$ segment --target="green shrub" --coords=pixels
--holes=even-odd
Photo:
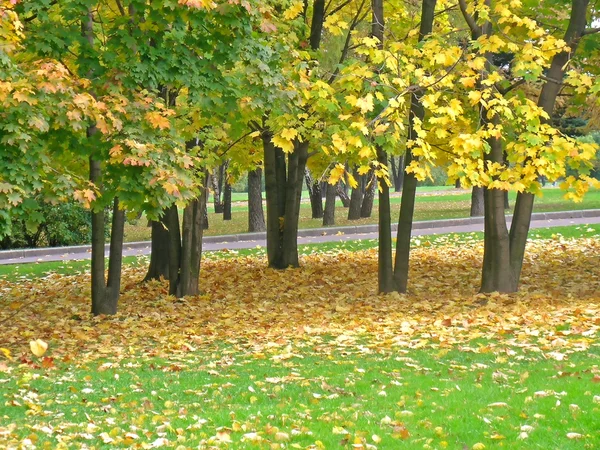
[[[11,234],[0,241],[0,249],[31,248],[48,246],[53,247],[88,244],[91,239],[91,213],[77,202],[69,202],[55,205],[41,203],[38,211],[41,216],[41,220],[37,227],[32,229],[23,218],[11,219]]]

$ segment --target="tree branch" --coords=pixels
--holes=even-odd
[[[368,16],[368,11],[361,16],[361,13],[364,6],[366,0],[362,0],[359,8],[349,28],[346,38],[343,50],[339,60],[338,65],[343,63],[346,58],[348,53],[350,49],[350,44],[352,36],[352,31]],[[327,82],[327,83],[331,85],[337,77],[339,73],[339,68],[336,68],[334,72]]]
[[[582,36],[594,34],[600,32],[600,28],[587,28],[589,29],[585,29],[582,33]]]
[[[124,8],[120,0],[115,0],[115,1],[120,12],[123,17],[127,16]]]
[[[346,0],[340,5],[339,5],[336,7],[330,12],[326,10],[325,15],[326,16],[328,16],[334,14],[342,9],[346,6],[351,3],[351,0]],[[330,6],[331,1],[330,3],[326,6]]]
[[[481,35],[481,30],[478,26],[473,16],[468,13],[467,9],[466,0],[459,0],[459,7],[463,16],[469,27],[475,39],[479,38]]]
[[[512,90],[517,87],[525,83],[525,78],[520,78],[522,79],[518,80],[512,84],[505,88],[503,88],[498,84],[500,83],[496,83],[495,86],[499,93],[504,96],[505,95]]]

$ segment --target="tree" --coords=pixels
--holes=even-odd
[[[574,155],[575,163],[582,170],[583,180],[577,184],[580,190],[585,189],[583,184],[588,182],[589,165],[586,160],[593,151],[590,147],[583,151],[589,155],[579,154],[573,141],[561,135],[553,128],[549,126],[560,85],[557,81],[564,78],[566,67],[585,31],[587,1],[574,0],[572,4],[571,14],[563,40],[550,39],[553,36],[545,36],[548,41],[555,43],[556,48],[549,48],[547,42],[541,42],[539,54],[547,73],[535,108],[530,104],[521,106],[530,117],[527,123],[527,132],[518,136],[517,142],[511,142],[504,151],[499,133],[487,137],[487,141],[490,151],[485,157],[488,167],[495,167],[484,195],[485,203],[485,244],[481,291],[486,292],[496,291],[511,292],[517,291],[535,195],[540,190],[539,177],[554,171],[550,176],[554,179],[563,174],[567,155]],[[542,68],[530,67],[525,59],[515,53],[515,67],[511,69],[512,85],[503,87],[496,84],[502,80],[494,66],[493,54],[510,46],[498,37],[494,46],[485,48],[485,70],[494,78],[482,78],[481,82],[498,90],[500,94],[494,94],[498,102],[490,108],[482,106],[482,118],[494,128],[502,127],[501,120],[510,115],[493,107],[502,101],[500,95],[504,96],[519,85],[541,76]],[[465,0],[460,1],[461,10],[475,38],[489,42],[494,38],[490,22],[484,22],[483,27],[478,24],[473,13],[469,12]],[[507,227],[504,214],[505,198],[502,187],[516,187],[518,192],[510,233]],[[517,180],[510,186],[506,186],[506,175],[511,169],[520,172]],[[490,8],[488,3],[474,13],[488,16]],[[556,165],[549,170],[543,166],[551,154]],[[547,150],[550,144],[554,150],[571,148],[566,155]],[[544,37],[545,32],[538,29],[532,34]],[[499,2],[496,12],[509,7]],[[526,156],[514,155],[519,151],[526,150]],[[506,19],[500,22],[510,22],[510,14],[505,14]],[[525,42],[524,47],[529,50],[530,44]],[[535,137],[531,137],[531,132],[537,133]],[[491,91],[485,89],[484,95]]]

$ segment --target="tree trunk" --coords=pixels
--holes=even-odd
[[[338,183],[335,187],[336,188],[336,192],[340,199],[344,208],[349,208],[351,201],[347,194],[347,191],[343,188],[342,183]]]
[[[409,272],[410,242],[411,238],[417,185],[418,181],[413,174],[405,174],[403,184],[401,203],[397,234],[396,250],[394,272],[394,281],[395,289],[402,293],[407,292]],[[415,118],[422,122],[426,113],[421,102],[421,91],[416,91],[411,96],[411,105],[409,113],[409,121],[407,142],[414,141],[417,137],[414,128]],[[419,42],[432,32],[436,0],[423,0],[422,4],[421,21],[419,33]],[[405,158],[405,166],[409,165],[413,159],[411,150],[407,147]]]
[[[168,227],[169,237],[169,295],[177,295],[177,290],[179,283],[179,272],[181,260],[181,234],[179,220],[179,212],[177,206],[173,205],[166,210],[165,215],[165,219]]]
[[[384,179],[372,181],[380,186],[379,193],[378,223],[379,227],[378,234],[378,293],[388,293],[396,290],[394,282],[394,275],[392,263],[392,248],[391,225],[391,211],[389,191],[389,187]],[[381,148],[377,146],[377,154],[378,162],[387,166],[387,156]]]
[[[263,142],[266,206],[267,221],[266,226],[267,254],[269,267],[280,268],[282,264],[281,259],[282,235],[281,230],[285,212],[285,156],[280,148],[277,148],[272,142],[272,133],[266,129],[262,131],[261,136]]]
[[[504,191],[504,209],[506,210],[510,210],[509,194],[508,191]]]
[[[248,173],[248,232],[262,232],[266,230],[262,200],[262,190],[261,185],[262,173],[262,169],[258,168]]]
[[[120,293],[125,216],[125,212],[119,208],[119,200],[115,197],[113,207],[108,274],[107,282],[105,284],[104,234],[105,236],[104,212],[92,212],[92,266],[91,270],[92,278],[92,315],[98,315],[102,314],[109,315],[117,314],[118,301]],[[94,164],[94,177],[98,176],[99,170],[99,165]]]
[[[184,208],[182,228],[180,232],[179,216],[176,206],[169,208],[166,213],[169,230],[170,241],[169,256],[169,271],[170,277],[169,294],[179,297],[199,295],[199,278],[201,265],[204,210],[207,203],[208,190],[205,186],[201,191],[200,197],[193,200]],[[204,174],[207,182],[208,173]]]
[[[286,156],[281,148],[276,147],[272,142],[272,133],[265,129],[261,135],[263,139],[265,180],[267,207],[267,252],[269,268],[283,269],[291,266],[297,268],[299,264],[297,246],[297,237],[303,178],[308,152],[308,142],[294,142],[294,151],[287,156],[288,160],[286,165]]]
[[[405,160],[405,156],[403,155],[398,158],[398,161],[396,165],[396,158],[394,157],[391,158],[392,167],[392,171],[394,186],[394,192],[400,192],[402,191],[405,173],[404,171],[405,167],[404,164]]]
[[[480,292],[486,293],[495,291],[502,292],[515,292],[517,289],[517,285],[511,269],[510,260],[510,246],[509,237],[504,210],[504,191],[496,189],[486,189],[484,193],[485,205],[484,230],[484,256],[481,287]],[[501,142],[495,145],[501,145]]]
[[[313,6],[313,13],[311,25],[310,41],[310,45],[312,50],[317,50],[320,46],[322,34],[323,25],[325,16],[325,0],[315,0]]]
[[[160,221],[152,221],[151,224],[152,229],[151,234],[151,252],[149,268],[143,282],[146,282],[152,280],[159,280],[161,277],[165,279],[169,279],[169,232],[164,213]]]
[[[378,234],[378,292],[383,294],[395,291],[392,262],[391,214],[389,187],[384,179],[375,179],[375,175],[373,171],[373,175],[369,174],[369,184],[367,184],[367,193],[363,204],[362,217],[367,217],[365,209],[372,209],[374,189],[379,183]],[[383,50],[384,30],[384,7],[383,0],[372,0],[372,36],[378,39],[378,48]],[[388,167],[388,157],[384,150],[379,146],[376,147],[377,160],[384,167]]]
[[[309,195],[311,206],[312,218],[314,219],[323,218],[323,204],[321,188],[320,183],[314,181],[308,169],[305,169],[305,176],[306,184]]]
[[[403,293],[407,293],[409,270],[410,244],[411,237],[417,186],[418,181],[411,172],[404,176],[404,183],[402,191],[400,211],[397,232],[396,251],[394,269],[394,283],[397,291]],[[410,153],[408,150],[406,160],[408,165],[410,162]]]
[[[104,312],[104,314],[116,314],[120,292],[122,269],[123,248],[125,217],[125,211],[119,207],[119,199],[115,197],[113,207],[110,247],[109,259],[108,276],[106,288],[106,297],[105,302],[107,307],[106,310],[111,312]]]
[[[91,216],[91,283],[92,315],[107,314],[111,314],[109,305],[105,305],[106,296],[105,273],[105,224],[104,209],[94,211],[92,209]],[[101,163],[90,156],[90,181],[95,184],[99,190],[101,186]],[[88,136],[92,136],[96,131],[95,126],[88,128]]]
[[[326,194],[325,207],[323,218],[323,226],[330,226],[335,225],[335,209],[336,195],[337,185],[333,185],[327,184],[325,191]]]
[[[232,188],[230,184],[226,182],[224,190],[223,209],[223,220],[232,220],[232,214],[231,210],[232,206]]]
[[[471,199],[470,217],[478,217],[483,216],[485,211],[484,204],[484,188],[475,186],[472,188]]]
[[[369,180],[366,184],[363,200],[361,207],[360,216],[362,218],[370,218],[372,214],[375,192],[377,188],[377,180],[373,172],[369,174],[368,178]],[[388,198],[389,196],[389,187],[388,189]],[[386,159],[387,162],[387,156]]]
[[[364,176],[358,174],[358,172],[354,169],[354,176],[358,183],[357,187],[352,189],[348,214],[348,220],[357,220],[361,218],[361,210],[363,201],[365,185],[364,187]]]
[[[203,228],[203,230],[207,230],[209,227],[209,222],[208,213],[207,202],[204,202],[202,206],[202,211],[203,219],[201,223]]]
[[[328,182],[326,181],[322,181],[319,183],[320,187],[320,191],[323,199],[327,198],[326,197],[326,191],[328,184]]]
[[[286,194],[285,217],[283,226],[282,267],[299,267],[298,248],[297,242],[302,188],[306,162],[308,155],[308,142],[295,142],[293,153],[288,155],[288,170],[286,188]]]
[[[210,183],[213,189],[213,193],[214,213],[223,213],[224,208],[224,204],[221,198],[223,192],[223,188],[226,170],[228,165],[228,161],[224,163],[220,164],[218,168],[210,175]]]

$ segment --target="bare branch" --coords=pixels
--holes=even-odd
[[[587,28],[589,29],[585,29],[582,33],[582,36],[594,34],[600,32],[600,28]]]
[[[120,12],[123,17],[125,17],[127,15],[123,6],[120,0],[115,0],[115,1]]]
[[[349,28],[346,38],[343,50],[338,64],[342,64],[347,57],[348,53],[350,49],[350,44],[352,36],[352,33],[357,26],[366,18],[369,12],[368,10],[361,16],[362,11],[364,7],[366,0],[362,0],[359,8]],[[336,68],[334,72],[327,82],[331,85],[337,77],[339,73],[339,68]]]
[[[328,7],[330,6],[331,2],[328,4],[326,10],[325,15],[326,17],[330,15],[334,14],[342,9],[346,6],[351,3],[351,0],[346,0],[341,4],[334,8],[331,12],[327,11]]]
[[[507,87],[506,88],[502,88],[499,84],[500,83],[496,83],[495,86],[499,93],[504,96],[505,95],[512,90],[517,87],[525,83],[525,79],[521,78]]]
[[[469,27],[475,39],[479,38],[481,35],[481,29],[478,27],[474,17],[468,13],[467,9],[466,0],[459,0],[459,6],[463,16]]]

